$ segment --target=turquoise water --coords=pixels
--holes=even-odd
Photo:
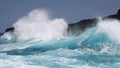
[[[68,37],[60,39],[55,39],[48,41],[42,41],[38,39],[32,39],[25,41],[18,42],[12,41],[8,41],[5,39],[0,39],[0,68],[120,68],[120,43],[115,41],[109,37],[106,33],[97,31],[97,26],[86,31],[79,36],[73,37]]]

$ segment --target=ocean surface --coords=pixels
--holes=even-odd
[[[120,22],[116,20],[104,20],[106,21],[101,20],[96,26],[88,29],[78,36],[68,36],[65,34],[63,33],[66,31],[67,27],[64,20],[60,19],[48,20],[50,19],[45,17],[46,14],[45,11],[37,10],[33,10],[33,11],[29,13],[29,15],[24,17],[19,20],[13,25],[15,28],[16,29],[15,32],[11,33],[6,33],[2,36],[0,38],[0,68],[120,68],[120,30],[119,32],[120,26]],[[45,22],[43,23],[37,23],[35,22]],[[42,17],[41,21],[37,18],[41,18]],[[48,23],[51,22],[52,24]],[[40,28],[43,27],[44,25],[44,28]],[[54,24],[57,23],[59,24]],[[26,25],[25,23],[26,21]]]

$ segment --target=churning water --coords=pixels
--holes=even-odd
[[[120,22],[117,20],[100,20],[96,26],[92,28],[88,29],[78,36],[67,36],[67,24],[65,20],[61,18],[61,19],[55,18],[57,19],[54,19],[50,18],[47,12],[43,10],[37,10],[39,9],[35,10],[34,10],[27,15],[20,19],[13,25],[15,29],[13,33],[8,33],[10,32],[5,33],[0,39],[0,68],[120,68],[120,30],[119,32],[120,26]]]

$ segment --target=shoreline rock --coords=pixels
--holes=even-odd
[[[74,36],[75,35],[76,36],[80,34],[86,30],[86,29],[96,26],[96,25],[98,21],[98,19],[97,18],[94,18],[90,19],[84,19],[79,21],[79,22],[68,24],[68,28],[67,31],[68,35],[73,35]],[[102,17],[103,20],[108,19],[115,19],[120,20],[120,8],[116,14],[115,14],[104,17]],[[14,27],[10,27],[12,28],[8,28],[4,31],[6,32],[10,32],[9,31],[13,32],[14,31]],[[0,36],[4,34],[2,33],[1,33]]]
[[[68,25],[68,35],[72,35],[75,36],[79,35],[87,29],[92,27],[96,26],[96,25],[98,21],[98,19],[96,18],[92,18],[94,19],[85,19],[75,23],[69,24]],[[116,14],[115,14],[104,17],[102,17],[102,20],[109,19],[115,19],[120,20],[120,8]]]

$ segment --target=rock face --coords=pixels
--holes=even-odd
[[[117,14],[110,15],[106,17],[102,18],[103,19],[116,19],[120,20],[120,8],[117,13]]]
[[[120,20],[120,8],[117,13],[117,15],[119,18]]]
[[[88,28],[93,27],[96,25],[98,20],[95,18],[93,19],[88,19],[82,20],[76,23],[70,24],[68,26],[68,35],[76,35],[74,36],[78,35],[84,31]]]
[[[11,32],[11,34],[14,30],[14,28],[12,27],[10,28],[8,28],[5,30],[5,34],[7,32]],[[0,33],[0,35],[1,37],[4,33]]]
[[[68,35],[75,35],[76,36],[80,34],[87,29],[92,27],[96,26],[96,25],[98,21],[98,19],[96,18],[92,18],[94,19],[85,19],[80,21],[76,23],[70,24],[68,26]],[[106,19],[115,19],[120,20],[120,8],[117,13],[117,14],[110,15],[102,18],[103,20]]]
[[[8,28],[4,31],[7,32],[13,32],[14,31],[14,27],[10,27],[12,28]]]

